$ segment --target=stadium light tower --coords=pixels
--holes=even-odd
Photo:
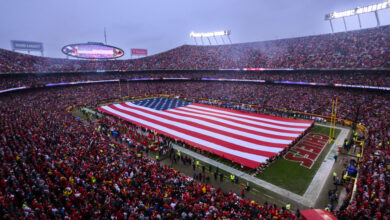
[[[198,45],[196,38],[200,38],[202,43],[202,45],[204,45],[203,38],[207,38],[209,42],[210,45],[212,45],[210,38],[213,37],[215,40],[217,45],[218,43],[217,38],[215,37],[220,36],[221,38],[223,43],[225,44],[225,42],[223,38],[223,36],[227,36],[227,37],[229,40],[230,44],[232,44],[230,37],[231,31],[229,30],[222,30],[224,31],[209,32],[201,33],[191,32],[190,35],[191,38],[194,38],[196,45]]]
[[[357,15],[359,23],[360,28],[362,27],[360,18],[360,14],[374,12],[376,18],[377,24],[377,26],[380,26],[380,20],[378,14],[378,10],[382,10],[385,9],[390,8],[390,0],[387,0],[387,1],[380,3],[370,5],[362,7],[356,7],[358,8],[343,11],[330,13],[325,15],[325,20],[329,20],[332,32],[333,34],[334,30],[332,22],[333,19],[342,18],[344,23],[345,31],[347,31],[347,26],[346,24],[345,17],[353,16]]]

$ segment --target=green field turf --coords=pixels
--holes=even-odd
[[[262,173],[257,175],[257,177],[263,180],[298,194],[299,195],[303,195],[310,184],[313,178],[321,164],[324,158],[327,154],[332,144],[328,144],[321,153],[314,164],[311,169],[301,166],[299,162],[295,162],[289,161],[283,158],[280,158],[263,171]],[[310,133],[318,133],[326,135],[329,135],[329,128],[327,127],[315,125],[310,131]],[[335,139],[339,134],[341,129],[335,129]]]

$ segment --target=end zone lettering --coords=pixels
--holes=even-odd
[[[329,138],[328,136],[322,134],[314,133],[310,133],[304,137],[300,142],[291,149],[291,150],[296,152],[295,153],[290,151],[283,157],[286,159],[291,161],[300,162],[301,165],[310,169],[324,148],[328,142]]]

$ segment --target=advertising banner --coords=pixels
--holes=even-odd
[[[131,49],[131,55],[145,55],[146,57],[147,53],[147,49]]]
[[[12,49],[15,50],[19,50],[36,51],[43,51],[43,43],[39,42],[21,41],[17,40],[13,40],[11,41]]]

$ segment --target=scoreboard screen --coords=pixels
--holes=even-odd
[[[118,58],[124,55],[124,51],[122,49],[112,46],[107,45],[100,43],[87,43],[85,44],[75,44],[67,45],[62,48],[62,52],[67,55],[70,56],[79,58],[92,59],[109,59]]]

